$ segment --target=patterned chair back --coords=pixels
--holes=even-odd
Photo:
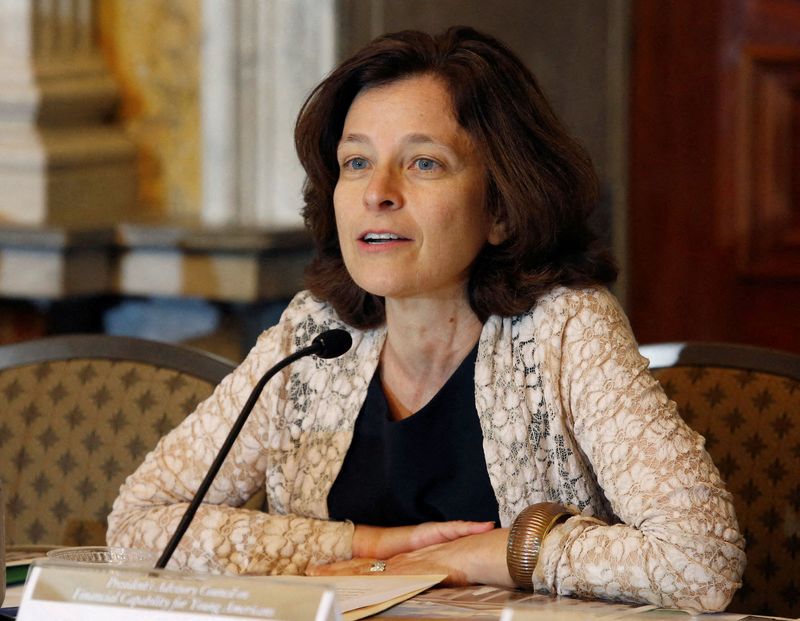
[[[746,539],[747,564],[742,586],[729,607],[731,611],[796,618],[800,616],[800,356],[777,351],[738,345],[691,343],[668,343],[640,347],[641,353],[651,361],[651,369],[687,423],[706,438],[706,446],[733,496],[738,520]]]
[[[79,335],[48,338],[0,347],[0,475],[6,498],[6,545],[96,545],[105,543],[106,518],[122,482],[139,464],[163,434],[180,422],[235,367],[231,362],[201,351],[164,343],[104,335]]]

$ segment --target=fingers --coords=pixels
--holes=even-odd
[[[306,576],[348,575],[366,575],[373,574],[378,575],[385,572],[387,568],[386,562],[378,559],[358,558],[350,559],[350,560],[327,564],[315,565],[310,565],[306,567]]]
[[[494,522],[490,521],[486,522],[477,522],[458,521],[445,523],[451,525],[456,536],[452,538],[457,538],[487,532],[495,528]]]
[[[480,534],[494,529],[494,522],[449,521],[447,522],[431,522],[422,524],[417,527],[412,538],[412,549],[414,549],[455,540],[465,536]]]
[[[362,525],[355,525],[352,543],[352,553],[354,557],[369,558],[388,558],[397,554],[455,540],[467,536],[481,534],[494,529],[494,522],[455,521],[429,522],[413,526],[389,527],[378,527]]]
[[[394,574],[435,575],[445,576],[440,584],[444,586],[463,586],[469,584],[466,574],[459,565],[458,561],[454,561],[446,550],[448,543],[444,543],[398,555],[387,560],[387,570]]]
[[[468,585],[464,573],[435,558],[430,558],[421,551],[416,551],[411,553],[399,555],[385,561],[377,559],[360,558],[323,565],[309,565],[304,573],[308,576],[373,575],[401,574],[424,575],[445,575],[442,585],[454,586]]]

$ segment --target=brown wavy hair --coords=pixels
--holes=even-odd
[[[310,94],[299,114],[295,129],[296,150],[307,175],[304,190],[304,220],[317,249],[306,275],[306,286],[315,296],[330,303],[345,322],[357,328],[375,327],[385,321],[384,300],[361,289],[349,275],[342,259],[334,216],[333,195],[339,174],[336,152],[349,107],[359,92],[421,74],[437,75],[450,92],[456,119],[472,138],[485,165],[487,181],[485,203],[491,215],[504,224],[507,238],[500,246],[485,245],[471,268],[468,290],[471,307],[482,322],[491,315],[512,316],[528,311],[540,296],[556,285],[580,287],[613,282],[618,272],[607,250],[599,244],[587,221],[599,197],[597,177],[587,153],[563,128],[530,71],[506,46],[494,38],[467,27],[456,26],[434,36],[414,30],[380,36],[335,69]]]

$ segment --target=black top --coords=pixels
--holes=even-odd
[[[396,421],[390,419],[388,407],[377,370],[371,381],[365,402],[356,421],[353,439],[340,472],[331,489],[328,499],[329,516],[337,521],[347,519],[359,524],[390,526],[416,524],[428,521],[464,520],[493,521],[499,526],[498,505],[489,480],[482,445],[482,434],[474,401],[474,374],[477,344],[447,382],[428,404],[410,417]]]

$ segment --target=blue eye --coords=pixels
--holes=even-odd
[[[345,166],[353,170],[362,170],[367,168],[368,163],[365,158],[355,157],[345,162]]]
[[[437,168],[439,164],[434,160],[427,158],[419,158],[414,162],[416,166],[420,171],[429,171],[433,170]]]

